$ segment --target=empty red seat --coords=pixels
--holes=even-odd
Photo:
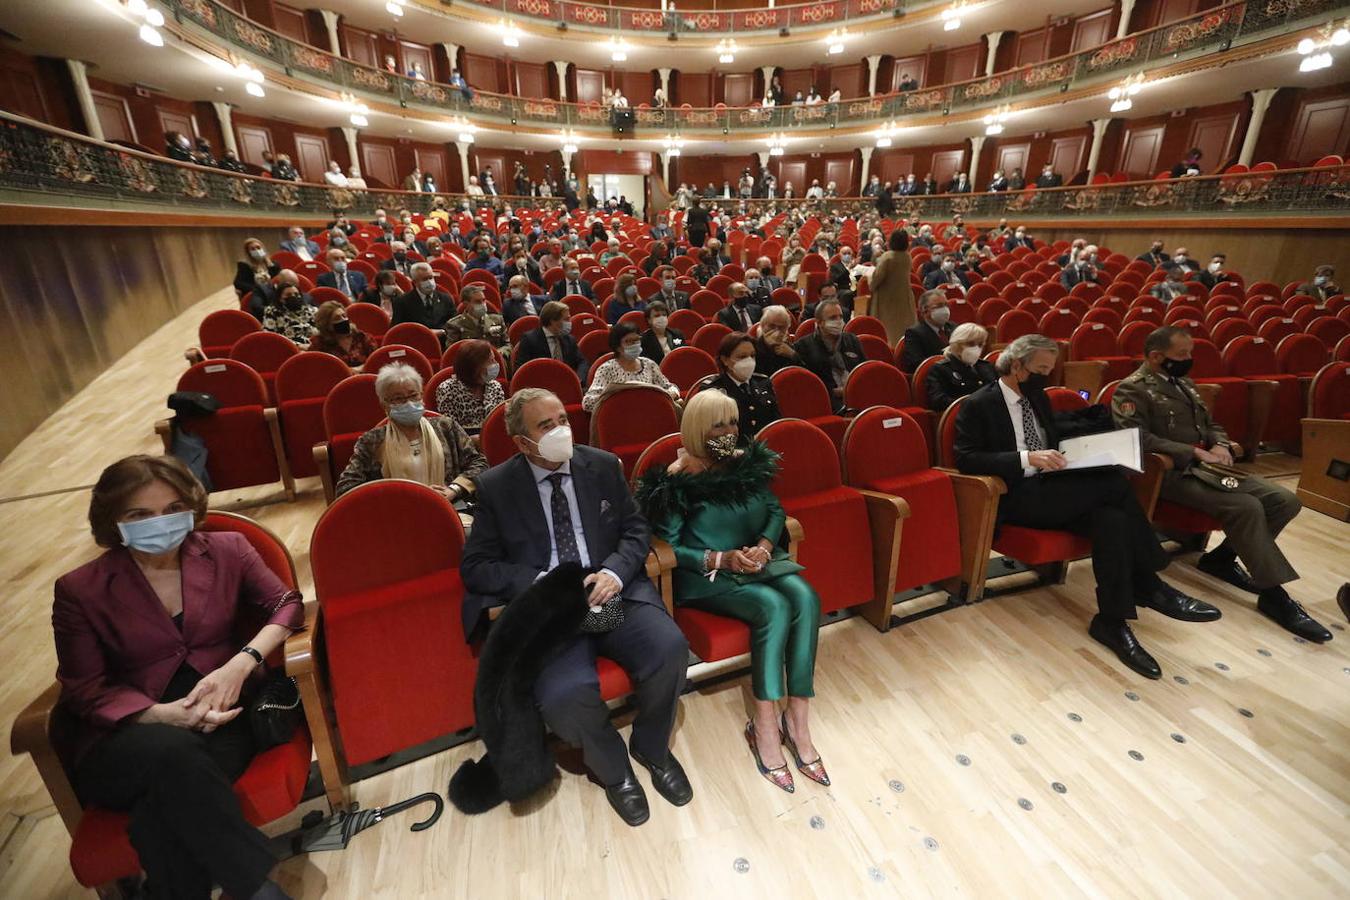
[[[413,322],[405,322],[391,327],[383,336],[382,344],[407,346],[417,350],[430,363],[437,361],[442,353],[441,340],[434,331],[421,323]]]
[[[1138,366],[1135,358],[1120,353],[1118,339],[1115,333],[1107,325],[1097,322],[1085,322],[1077,327],[1069,337],[1069,361],[1090,360],[1105,361],[1107,368],[1102,378],[1106,381],[1113,381],[1126,377]]]
[[[1236,338],[1224,347],[1222,354],[1230,374],[1252,381],[1274,381],[1277,386],[1264,436],[1277,443],[1293,448],[1298,446],[1300,429],[1299,422],[1303,407],[1303,397],[1298,378],[1280,372],[1274,348],[1269,342],[1259,337],[1244,336]]]
[[[590,445],[615,453],[622,463],[625,477],[630,476],[639,456],[654,441],[663,436],[679,430],[679,419],[674,403],[669,394],[657,387],[648,385],[630,385],[603,395],[590,416]]]
[[[210,312],[203,320],[199,327],[198,340],[199,346],[206,358],[227,358],[233,345],[245,336],[261,330],[261,325],[252,315],[241,310],[227,309]]]
[[[362,372],[377,375],[384,366],[396,363],[406,364],[417,370],[424,384],[434,375],[434,369],[430,361],[420,352],[409,346],[390,343],[384,343],[369,355],[362,368]]]
[[[248,366],[262,377],[267,390],[267,406],[276,406],[275,381],[276,373],[284,362],[301,352],[295,342],[284,336],[270,332],[259,331],[241,337],[230,349],[229,357]]]
[[[770,377],[781,414],[785,417],[802,419],[821,429],[834,442],[836,447],[841,446],[847,420],[835,413],[830,392],[814,373],[800,366],[790,366],[779,370]]]
[[[1276,344],[1276,357],[1281,372],[1311,378],[1329,361],[1329,350],[1321,340],[1312,334],[1289,334]]]
[[[912,396],[910,382],[906,375],[889,362],[869,361],[856,367],[849,373],[844,392],[844,406],[850,410],[861,410],[876,406],[891,407],[904,411],[917,425],[928,449],[930,459],[935,436],[937,416],[923,404],[915,401]],[[925,360],[918,371],[926,372],[929,360]]]
[[[332,389],[351,374],[344,362],[331,354],[314,351],[307,351],[287,359],[278,370],[275,382],[278,411],[287,461],[294,477],[308,477],[318,474],[312,451],[313,446],[326,440],[323,416],[324,401]]]
[[[683,392],[687,392],[692,386],[705,377],[717,374],[717,365],[714,357],[696,346],[682,346],[675,348],[664,356],[660,365],[661,372]]]

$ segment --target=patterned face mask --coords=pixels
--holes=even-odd
[[[731,457],[737,451],[737,435],[733,433],[728,433],[715,437],[705,440],[705,446],[713,458],[720,461]]]

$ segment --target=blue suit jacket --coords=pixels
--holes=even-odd
[[[368,286],[366,278],[361,272],[349,269],[347,273],[348,282],[352,291],[352,299],[357,300],[366,290]],[[316,280],[316,286],[327,287],[337,289],[337,275],[331,271],[320,274]]]
[[[311,240],[304,241],[303,244],[289,239],[281,242],[280,247],[281,250],[299,253],[302,246],[307,247],[312,259],[318,260],[320,256],[320,248],[318,244]]]
[[[549,565],[553,540],[531,468],[520,453],[476,477],[478,508],[459,568],[466,589],[462,609],[465,639],[472,636],[484,608],[509,602],[528,588]],[[650,546],[651,527],[639,512],[623,475],[621,462],[612,453],[578,444],[571,461],[571,472],[592,569],[609,569],[623,581],[623,599],[663,606],[661,596],[646,574],[645,565]]]

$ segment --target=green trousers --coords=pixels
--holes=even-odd
[[[798,574],[792,574],[770,580],[741,584],[726,593],[684,601],[682,605],[746,622],[751,631],[752,691],[757,700],[768,701],[779,700],[785,696],[814,697],[813,681],[820,613],[819,597],[808,582]]]

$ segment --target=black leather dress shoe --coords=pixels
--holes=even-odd
[[[1290,632],[1311,642],[1324,643],[1333,639],[1330,631],[1308,615],[1301,605],[1286,594],[1278,595],[1264,593],[1258,598],[1257,607],[1260,612]]]
[[[1337,596],[1338,605],[1344,618],[1350,621],[1350,582],[1343,584],[1338,591]]]
[[[1127,623],[1122,621],[1115,625],[1100,615],[1093,618],[1089,628],[1090,636],[1113,651],[1126,666],[1145,677],[1156,680],[1162,677],[1161,669],[1155,660],[1138,642]]]
[[[1202,572],[1252,594],[1259,594],[1259,589],[1242,566],[1234,559],[1215,559],[1208,553],[1201,556],[1196,563],[1196,568]]]
[[[650,772],[652,785],[658,793],[672,805],[681,806],[688,804],[692,800],[693,790],[685,772],[673,753],[668,753],[665,765],[660,767],[656,766],[636,751],[630,751],[632,758]]]
[[[646,822],[650,816],[650,811],[646,796],[634,773],[630,771],[623,781],[605,787],[606,796],[611,806],[625,823],[631,826],[637,826]]]
[[[1188,595],[1165,582],[1160,582],[1160,586],[1152,592],[1144,605],[1174,619],[1190,622],[1210,622],[1221,618],[1221,611],[1215,607]]]

